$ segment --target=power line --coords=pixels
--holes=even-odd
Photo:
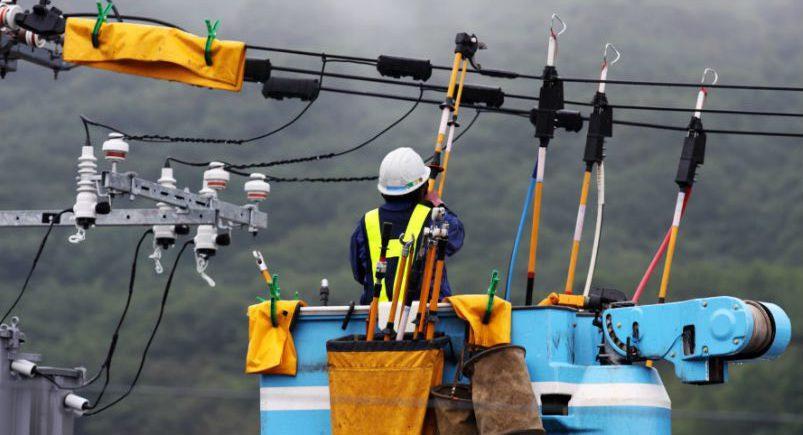
[[[245,44],[246,49],[321,58],[322,59],[336,59],[352,61],[368,65],[376,65],[377,60],[373,58],[313,51],[249,44]],[[678,87],[699,88],[701,83],[628,80],[605,80],[584,78],[564,77],[562,81],[572,83],[583,83],[596,84],[603,83],[613,85],[644,86],[659,87]],[[803,92],[803,87],[793,86],[779,86],[714,84],[704,86],[711,89],[748,90],[763,91]],[[542,80],[543,76],[520,73],[515,71],[488,69],[471,69],[466,71],[475,74],[513,79],[518,78],[537,80]],[[119,17],[132,20],[148,22],[182,30],[179,26],[169,22],[148,17],[119,15]],[[97,17],[97,13],[85,12],[87,13],[78,13],[64,14],[65,17]],[[432,68],[436,70],[451,71],[449,66],[432,64]]]
[[[323,76],[345,80],[352,80],[393,85],[409,87],[423,87],[427,90],[445,92],[446,87],[439,85],[428,85],[417,82],[370,77],[359,75],[329,72],[325,72]],[[803,113],[781,112],[769,112],[736,110],[702,109],[698,112],[704,113],[734,115],[786,117],[803,117]],[[660,111],[694,113],[699,111],[694,108],[683,108],[656,106],[625,105],[609,104],[610,108],[627,110]],[[308,75],[319,75],[318,71],[300,68],[277,66],[273,65],[272,70]],[[538,101],[539,97],[523,94],[504,93],[504,97],[529,101]],[[593,103],[589,102],[574,101],[566,100],[565,104],[593,107]]]
[[[419,105],[422,100],[424,89],[421,88],[418,97],[412,107],[401,116],[379,132],[368,139],[350,148],[337,152],[328,153],[304,157],[293,158],[266,162],[236,165],[231,165],[227,168],[236,169],[243,169],[262,168],[283,165],[314,161],[324,160],[342,156],[356,151],[370,144],[399,124],[412,114]],[[366,177],[358,177],[364,179]]]

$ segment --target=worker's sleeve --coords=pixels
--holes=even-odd
[[[350,261],[354,279],[364,287],[364,288],[371,283],[366,283],[366,279],[370,277],[367,267],[370,263],[370,255],[368,248],[367,238],[363,227],[362,220],[360,220],[352,235],[350,245]],[[361,297],[361,304],[365,298],[364,293]],[[372,276],[370,281],[372,284]]]
[[[463,245],[465,234],[463,223],[460,220],[457,215],[447,208],[445,219],[449,224],[448,241],[446,252],[447,256],[451,256],[461,249]]]

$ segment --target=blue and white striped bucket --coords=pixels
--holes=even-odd
[[[592,325],[592,317],[567,308],[553,307],[523,307],[513,309],[512,342],[527,348],[526,360],[534,390],[541,406],[545,429],[551,434],[585,432],[604,434],[669,434],[671,430],[671,403],[658,374],[654,369],[636,365],[599,365],[596,358],[602,337],[600,329]],[[261,434],[331,434],[330,424],[326,345],[327,340],[349,334],[364,333],[368,306],[357,306],[345,331],[340,327],[349,307],[303,307],[293,334],[298,354],[298,375],[294,377],[267,375],[260,376]],[[449,305],[441,304],[438,329],[450,336],[454,355],[459,354],[464,338],[465,324],[455,316]],[[455,368],[451,350],[447,347],[447,363],[444,372],[444,382],[451,382]]]

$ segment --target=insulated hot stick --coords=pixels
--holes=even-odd
[[[405,277],[408,278],[404,280],[401,292],[404,296],[403,301],[403,306],[396,337],[396,341],[400,341],[404,339],[412,303],[413,297],[412,292],[408,289],[418,286],[422,271],[424,246],[428,243],[426,239],[421,243],[417,251],[415,250],[416,242],[414,238],[412,241],[412,251],[406,267]]]
[[[457,33],[455,40],[455,54],[445,99],[441,106],[442,111],[436,140],[434,157],[430,165],[432,169],[429,180],[428,189],[430,192],[434,190],[438,173],[442,171],[441,164],[441,156],[444,149],[444,144],[450,119],[454,122],[455,110],[455,91],[457,80],[458,69],[466,72],[468,63],[473,63],[473,57],[477,50],[485,46],[478,41],[477,36],[464,33]],[[462,88],[464,76],[465,72],[461,73],[460,87]]]
[[[395,336],[394,325],[398,304],[401,296],[399,294],[402,288],[403,281],[407,280],[409,275],[407,273],[408,269],[407,265],[412,262],[410,258],[412,247],[414,243],[414,238],[408,242],[404,243],[404,232],[399,237],[399,242],[403,244],[400,259],[397,266],[390,311],[385,330],[383,330],[383,335],[384,341],[389,341]],[[404,303],[404,298],[401,302]]]
[[[605,90],[604,83],[600,83],[598,90],[593,99],[594,109],[590,117],[586,145],[583,158],[585,167],[571,251],[570,258],[564,292],[572,295],[577,262],[583,229],[590,183],[593,167],[602,163],[604,156],[604,138],[612,136],[612,110],[608,105]],[[619,60],[620,54],[612,44],[606,43],[604,50],[600,76],[601,80],[606,80],[608,67]],[[608,64],[607,53],[610,47],[616,54],[616,58]],[[597,219],[602,219],[599,209]]]
[[[710,72],[713,76],[712,85],[718,81],[718,75],[712,68],[705,68],[702,79],[703,86],[699,90],[695,107],[696,111],[691,118],[688,133],[685,139],[678,167],[676,179],[679,189],[670,235],[658,298],[659,303],[665,302],[680,222],[684,207],[686,192],[692,189],[695,179],[697,167],[704,163],[706,137],[701,120],[701,113],[707,94],[707,90],[704,85],[706,77]]]
[[[425,319],[425,337],[428,341],[434,338],[435,328],[437,321],[437,306],[439,301],[442,284],[448,238],[448,223],[443,222],[437,230],[435,236],[437,240],[436,251],[436,258],[434,274],[434,287],[429,302]]]
[[[654,255],[635,291],[632,300],[634,303],[638,303],[640,298],[660,260],[662,259],[670,240],[671,234],[671,227],[666,233],[664,239]],[[685,193],[681,211],[681,219],[684,217],[687,207],[688,202],[691,196],[692,188],[687,188]]]
[[[563,83],[558,77],[555,65],[555,60],[557,53],[557,37],[566,30],[566,25],[557,15],[553,13],[549,31],[547,61],[544,70],[537,111],[534,114],[536,131],[535,135],[539,140],[538,156],[536,166],[535,192],[532,216],[532,222],[527,273],[527,282],[525,304],[531,306],[534,284],[541,206],[542,199],[544,170],[546,161],[546,151],[550,140],[554,135],[556,111],[564,109]],[[554,30],[555,19],[561,23],[562,28],[557,34]]]
[[[438,188],[438,196],[442,198],[443,192],[448,170],[448,165],[454,140],[455,127],[459,127],[458,120],[458,116],[461,102],[464,90],[464,85],[468,62],[464,60],[460,75],[454,107],[451,120],[449,123],[449,128],[443,160],[442,170],[442,174]]]
[[[416,327],[413,334],[413,339],[417,340],[420,334],[425,332],[424,327],[426,320],[425,318],[430,291],[432,283],[432,274],[436,256],[436,241],[431,237],[427,239],[426,255],[424,263],[424,267],[422,275],[421,288],[419,295],[419,302],[418,311],[415,323]],[[430,228],[425,228],[425,232],[429,232]]]
[[[382,284],[385,278],[387,267],[387,261],[386,257],[392,226],[391,222],[384,222],[382,223],[380,256],[376,266],[372,301],[370,307],[366,336],[366,340],[371,342],[374,338],[378,319],[378,306],[382,288]]]

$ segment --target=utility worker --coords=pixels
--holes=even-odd
[[[351,238],[350,251],[350,261],[355,280],[363,285],[364,290],[359,302],[364,305],[370,303],[373,296],[375,266],[379,259],[381,244],[381,227],[383,222],[390,222],[392,226],[392,236],[386,257],[387,261],[387,271],[380,298],[380,302],[391,301],[398,262],[401,252],[401,244],[398,240],[399,234],[404,233],[407,241],[414,235],[418,244],[423,229],[430,224],[430,213],[433,206],[440,206],[444,204],[434,191],[427,194],[428,181],[431,169],[426,166],[420,155],[411,148],[403,147],[390,152],[382,161],[379,171],[378,189],[385,201],[383,205],[365,214],[358,224]],[[461,248],[464,240],[464,227],[457,215],[447,208],[444,218],[449,225],[446,255],[451,256]],[[446,273],[444,269],[441,291],[441,297],[450,296],[451,292]],[[409,290],[418,292],[418,288]]]

